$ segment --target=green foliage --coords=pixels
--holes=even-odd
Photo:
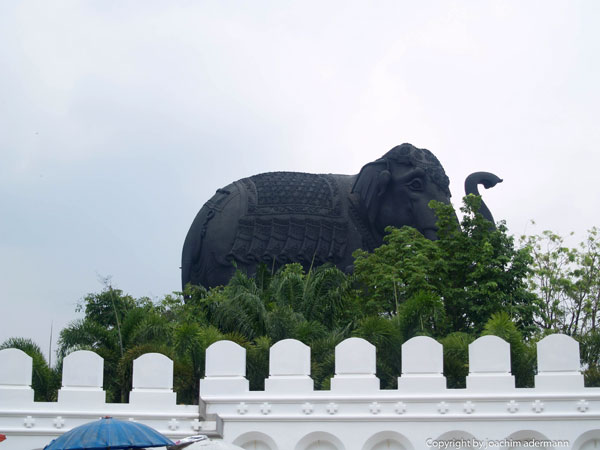
[[[536,322],[541,329],[552,330],[564,330],[567,318],[567,313],[563,307],[568,298],[568,294],[572,287],[572,282],[570,278],[570,267],[576,256],[576,252],[564,245],[564,239],[557,234],[545,230],[541,235],[537,235],[520,238],[533,255],[532,272],[529,277],[530,289],[537,294],[536,303]]]
[[[478,211],[481,204],[481,197],[470,195],[463,199],[464,203],[461,209],[463,216],[459,225],[453,219],[455,215],[452,206],[432,201],[432,206],[440,219],[437,245],[444,261],[439,294],[444,300],[449,326],[448,330],[481,333],[484,325],[495,313],[505,310],[524,332],[528,334],[533,331],[534,297],[527,289],[526,278],[529,272],[530,256],[527,248],[517,249],[504,224],[500,223],[495,230]]]
[[[583,335],[579,336],[580,350],[582,363],[588,366],[600,366],[600,330],[591,330]]]
[[[534,313],[533,296],[527,290],[526,278],[529,272],[530,257],[526,248],[517,250],[503,223],[495,230],[478,212],[481,199],[471,195],[464,198],[463,217],[459,224],[453,206],[435,202],[430,203],[438,217],[438,240],[430,241],[415,230],[407,227],[400,229],[389,229],[383,245],[370,254],[360,250],[355,253],[355,276],[361,286],[364,299],[364,309],[367,314],[383,314],[391,317],[397,315],[402,316],[407,335],[424,334],[441,337],[451,332],[480,333],[484,325],[494,313],[507,310],[523,331],[530,332]]]
[[[551,330],[571,335],[577,335],[598,328],[598,314],[600,307],[600,231],[594,227],[589,230],[586,239],[575,248],[567,247],[562,236],[547,230],[538,235],[520,237],[521,241],[529,248],[533,256],[532,271],[529,278],[530,290],[536,294],[536,321],[539,327],[546,330]]]
[[[228,332],[237,332],[251,339],[265,334],[266,328],[265,320],[266,316],[266,308],[255,281],[238,270],[229,283],[222,292],[221,300],[216,307],[214,315],[214,322],[221,331]]]
[[[330,380],[333,376],[335,371],[335,347],[344,340],[350,336],[349,327],[344,328],[339,328],[328,332],[323,336],[310,342],[304,343],[311,346],[311,375],[314,381],[315,389],[329,389],[330,385]]]
[[[294,337],[299,326],[306,321],[301,313],[295,312],[291,306],[287,305],[282,306],[276,305],[272,310],[267,313],[266,320],[267,324],[266,333],[274,342],[285,339]]]
[[[88,294],[78,306],[76,311],[83,311],[88,319],[94,322],[103,324],[108,328],[117,328],[123,317],[132,309],[136,306],[136,300],[128,295],[124,295],[122,291],[118,289],[113,289],[110,285],[106,285],[106,288],[102,292],[95,294]]]
[[[247,376],[251,389],[256,390],[264,390],[264,380],[269,376],[269,351],[274,342],[268,336],[262,336],[254,340],[255,341],[246,346],[247,352]]]
[[[434,292],[430,292],[420,291],[400,305],[397,316],[397,320],[404,335],[407,339],[420,335],[435,336],[443,335],[443,331],[446,325],[446,314],[442,299]]]
[[[415,229],[406,226],[399,230],[387,227],[388,234],[384,238],[385,244],[378,248],[372,253],[368,253],[362,250],[358,250],[354,253],[355,261],[354,268],[357,282],[363,287],[364,309],[367,314],[384,314],[390,317],[396,315],[401,304],[418,294],[436,294],[438,282],[438,276],[442,267],[442,258],[435,243],[427,239]]]
[[[584,372],[585,384],[588,387],[600,387],[600,331],[596,329],[593,329],[578,337],[580,345],[581,361],[585,368]]]
[[[444,373],[447,379],[447,384],[448,388],[466,388],[466,377],[468,374],[468,345],[474,341],[474,336],[461,332],[454,332],[440,339],[440,342],[443,346],[444,364]]]

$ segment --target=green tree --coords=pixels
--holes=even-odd
[[[407,335],[425,334],[442,337],[450,332],[462,332],[477,335],[492,315],[500,311],[507,311],[523,331],[532,332],[534,305],[534,297],[527,289],[526,279],[531,261],[527,248],[517,249],[502,222],[495,230],[478,212],[481,199],[471,195],[464,198],[463,217],[459,223],[452,206],[436,202],[431,203],[438,217],[438,240],[430,241],[412,228],[389,229],[383,245],[370,254],[360,250],[355,253],[355,276],[362,289],[363,307],[367,315],[403,316]]]
[[[527,276],[530,270],[529,266],[531,259],[527,248],[517,248],[504,223],[499,223],[496,228],[491,227],[489,222],[478,212],[481,204],[481,197],[469,195],[463,198],[462,215],[460,223],[456,221],[453,206],[435,202],[431,203],[438,217],[439,238],[435,243],[440,250],[444,263],[441,272],[439,291],[444,303],[449,325],[448,330],[479,334],[483,329],[484,324],[497,312],[505,310],[523,332],[528,334],[533,331],[534,297],[527,288]]]
[[[520,239],[530,250],[533,257],[532,270],[529,277],[529,289],[536,294],[536,322],[540,328],[573,335],[596,329],[598,325],[598,313],[600,306],[600,238],[598,229],[594,227],[588,231],[586,239],[575,248],[567,247],[562,236],[547,230],[538,235],[524,236]]]
[[[389,233],[384,238],[384,244],[370,253],[363,250],[357,250],[354,254],[355,259],[354,268],[357,282],[361,284],[363,301],[362,307],[366,315],[379,314],[384,314],[389,317],[395,316],[398,312],[400,305],[417,295],[428,294],[433,297],[438,294],[439,279],[443,265],[442,256],[435,242],[429,240],[416,230],[409,227],[398,229],[389,227],[385,230]]]
[[[126,362],[131,362],[132,355],[142,355],[142,351],[137,346],[143,347],[146,353],[151,350],[168,354],[167,347],[169,333],[166,326],[162,324],[152,303],[148,298],[135,299],[106,283],[104,289],[99,293],[87,295],[79,305],[77,310],[84,313],[84,318],[74,321],[61,331],[58,343],[59,345],[58,354],[60,362],[68,354],[77,350],[92,350],[104,359],[104,388],[107,392],[107,400],[113,402],[122,402],[127,400],[131,385],[131,369],[125,367]]]
[[[575,259],[576,268],[573,272],[573,279],[572,288],[569,294],[574,306],[573,311],[572,328],[574,334],[581,330],[588,330],[595,331],[599,329],[598,316],[600,308],[600,230],[593,226],[588,232],[586,239],[579,246]]]
[[[265,323],[267,311],[264,300],[258,287],[255,280],[238,270],[224,289],[216,291],[218,298],[212,322],[216,326],[222,331],[226,333],[231,332],[237,332],[249,339],[253,339],[260,336],[264,335],[266,331],[266,323]]]
[[[351,288],[352,279],[334,266],[325,265],[310,269],[306,274],[300,264],[294,263],[282,267],[272,278],[265,293],[267,303],[275,307],[289,307],[296,313],[300,314],[304,320],[318,322],[330,329],[345,325],[356,317],[358,313],[358,307]]]
[[[564,245],[564,237],[547,230],[540,235],[522,236],[521,240],[529,250],[533,258],[532,263],[532,270],[529,275],[529,289],[536,294],[536,315],[535,320],[537,325],[544,330],[562,331],[566,328],[567,318],[566,306],[569,292],[572,284],[571,275],[571,267],[577,253]]]

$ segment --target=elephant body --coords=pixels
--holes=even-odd
[[[331,262],[346,273],[352,270],[352,253],[359,248],[370,251],[382,244],[385,226],[411,225],[430,238],[435,239],[435,215],[427,204],[433,199],[446,203],[450,202],[449,181],[436,157],[429,150],[417,149],[408,143],[392,149],[381,158],[364,166],[358,175],[315,174],[292,172],[274,172],[260,174],[239,180],[219,190],[201,209],[194,220],[185,240],[182,257],[182,286],[189,283],[209,287],[226,284],[237,267],[252,275],[261,262],[274,270],[287,263],[298,262],[306,268]]]
[[[276,268],[289,262],[298,262],[307,268],[312,264],[319,265],[329,262],[343,268],[352,264],[351,253],[354,249],[365,246],[370,238],[359,231],[360,224],[350,218],[357,214],[349,210],[357,208],[350,202],[353,177],[342,175],[328,175],[290,172],[271,172],[257,175],[239,180],[218,191],[203,207],[194,221],[184,245],[183,262],[183,283],[190,282],[208,287],[227,283],[236,266],[252,274],[260,262]]]

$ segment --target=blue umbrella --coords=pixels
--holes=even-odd
[[[43,450],[102,450],[135,449],[173,445],[172,441],[150,427],[136,422],[119,420],[109,417],[105,418],[76,427],[51,442]]]

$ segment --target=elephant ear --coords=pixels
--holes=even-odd
[[[366,215],[370,224],[373,225],[380,207],[380,203],[381,197],[388,185],[391,179],[391,174],[388,169],[388,165],[385,161],[379,160],[368,164],[363,167],[358,175],[352,188],[352,193],[357,193],[359,197],[361,208]]]

